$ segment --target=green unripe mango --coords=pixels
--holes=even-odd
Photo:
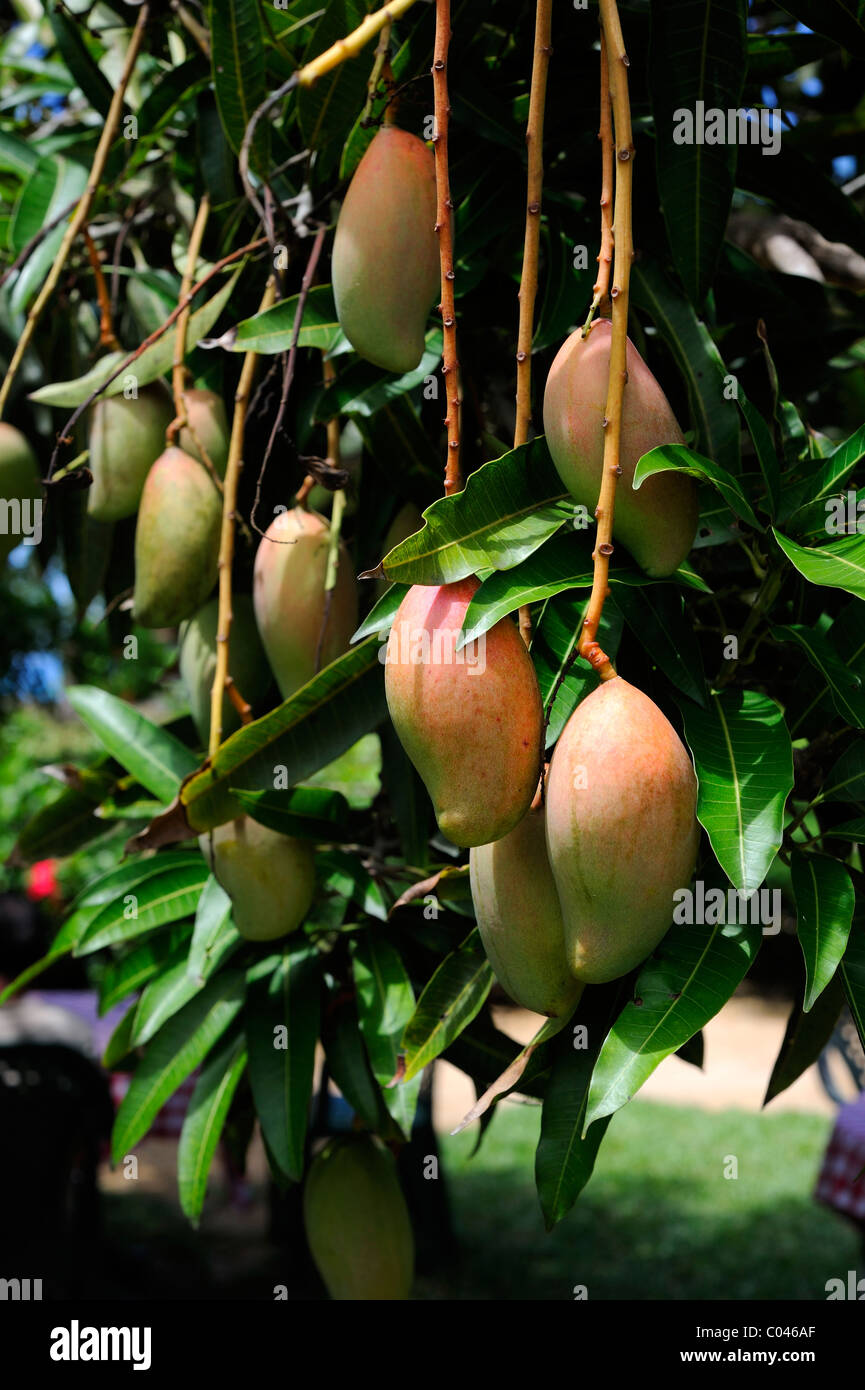
[[[179,447],[192,457],[203,462],[196,440],[201,444],[219,477],[223,478],[226,470],[229,448],[229,427],[224,403],[222,397],[206,389],[193,388],[184,392],[184,400],[188,424],[181,429],[178,440]]]
[[[159,381],[141,388],[137,397],[128,399],[121,395],[99,398],[90,409],[88,438],[89,466],[94,478],[88,494],[88,513],[95,521],[112,522],[134,515],[139,506],[146,477],[165,446],[165,433],[174,415],[171,396],[164,383]]]
[[[355,350],[366,360],[401,375],[416,368],[422,358],[427,318],[439,292],[440,274],[436,219],[435,165],[432,151],[416,136],[393,125],[382,127],[375,135],[353,175],[338,218],[332,257],[332,283],[339,323]]]
[[[379,1141],[366,1134],[333,1138],[314,1159],[306,1179],[303,1202],[305,1230],[312,1257],[332,1299],[342,1301],[392,1301],[409,1299],[414,1267],[414,1243],[409,1215],[392,1156]]]
[[[328,611],[326,603],[325,584],[331,533],[326,519],[311,511],[295,508],[276,515],[261,541],[255,559],[253,592],[256,620],[264,649],[284,700],[288,698],[317,673],[347,650],[357,625],[357,586],[347,549],[340,543],[337,579]]]
[[[566,960],[562,914],[546,848],[545,807],[534,804],[511,833],[494,843],[474,848],[470,852],[470,883],[476,918],[486,955],[502,987],[520,1006],[555,1018],[572,1011],[582,992],[582,986],[571,976]]]
[[[145,481],[138,513],[135,542],[135,585],[133,607],[135,621],[145,628],[171,627],[192,616],[209,596],[217,579],[222,509],[221,497],[207,468],[174,445],[165,450],[153,465]]]
[[[36,456],[24,435],[8,423],[0,422],[0,567],[5,566],[10,552],[31,535],[38,524],[35,504],[42,502],[42,491]]]
[[[659,445],[684,443],[684,438],[663,391],[630,340],[627,345],[627,381],[624,392],[619,464],[623,472],[617,481],[614,510],[613,536],[622,542],[645,572],[656,577],[672,574],[691,549],[699,522],[696,484],[691,477],[670,471],[651,476],[635,491],[632,485],[636,464],[641,456]],[[574,499],[595,515],[603,474],[604,430],[612,325],[606,320],[598,320],[586,340],[579,329],[568,338],[552,363],[545,389],[543,415],[547,445],[561,480]]]
[[[191,713],[203,745],[207,746],[209,741],[212,687],[215,676],[219,603],[214,597],[181,625],[179,635],[179,669],[182,682],[189,700]],[[272,677],[256,626],[251,595],[232,595],[233,616],[229,644],[229,673],[244,699],[254,708],[266,695]],[[226,693],[222,708],[223,739],[240,727],[240,716]]]
[[[542,706],[534,667],[516,627],[509,618],[502,619],[480,639],[457,652],[456,645],[469,603],[479,584],[475,577],[443,586],[414,586],[407,592],[395,617],[386,652],[385,685],[389,711],[397,735],[428,790],[440,829],[454,844],[464,847],[485,845],[506,835],[522,818],[531,803],[539,777],[542,741]]]
[[[651,699],[618,676],[602,683],[578,705],[557,742],[548,775],[546,817],[547,849],[562,911],[568,965],[575,978],[585,983],[600,983],[619,978],[641,963],[658,944],[672,923],[675,890],[688,887],[694,868],[699,835],[695,812],[697,784],[690,758],[676,731]]]
[[[250,941],[270,941],[292,933],[302,925],[312,903],[315,887],[314,849],[309,842],[280,834],[244,815],[199,837],[199,845],[219,882],[232,901],[233,919],[240,934]]]

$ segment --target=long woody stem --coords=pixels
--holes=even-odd
[[[612,218],[614,175],[613,137],[610,96],[610,82],[606,38],[602,27],[600,41],[600,122],[599,137],[602,147],[602,189],[600,202],[601,212],[601,243],[598,258],[598,274],[593,290],[593,300],[583,331],[585,337],[592,320],[608,295],[613,249],[613,227]]]
[[[191,311],[189,296],[195,277],[195,271],[210,209],[209,197],[206,193],[201,200],[190,236],[185,270],[180,289],[179,300],[184,306],[178,317],[175,334],[172,370],[172,388],[174,401],[175,419],[168,428],[169,443],[178,430],[187,423],[187,413],[184,399],[187,374],[185,364],[187,330]]]
[[[614,122],[616,167],[614,223],[613,227],[614,269],[612,290],[612,326],[608,389],[605,411],[603,473],[598,505],[596,509],[597,533],[593,556],[594,568],[592,589],[584,620],[579,650],[604,681],[616,675],[611,662],[596,640],[604,603],[608,590],[609,559],[613,551],[612,538],[616,484],[621,471],[619,460],[624,391],[627,381],[627,331],[629,284],[633,253],[632,230],[632,188],[633,146],[627,76],[628,61],[615,0],[600,0],[601,19],[606,41]]]
[[[551,51],[551,24],[552,0],[537,0],[533,62],[526,139],[528,154],[527,200],[524,248],[519,295],[520,308],[517,353],[517,381],[514,449],[527,442],[531,420],[531,350],[537,289],[543,179],[543,133],[548,70]],[[531,610],[527,604],[519,609],[519,629],[528,647],[531,636]]]
[[[234,551],[234,528],[239,480],[243,465],[243,446],[247,407],[259,354],[248,352],[245,356],[235,397],[228,459],[225,472],[219,560],[219,590],[216,647],[216,667],[211,696],[209,758],[213,758],[220,746],[222,735],[222,710],[229,670],[229,642],[232,619],[232,567]],[[271,275],[258,311],[263,312],[273,304],[275,296],[275,281]]]
[[[453,203],[450,190],[448,155],[449,101],[447,75],[447,58],[451,34],[450,23],[450,0],[436,0],[436,28],[433,67],[435,127],[434,142],[437,196],[436,230],[439,241],[441,276],[441,309],[443,328],[443,366],[448,450],[445,477],[445,494],[450,495],[461,488],[460,457],[460,418],[459,365],[457,356],[454,284],[455,277],[453,243]]]

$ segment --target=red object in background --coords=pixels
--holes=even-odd
[[[26,896],[33,901],[48,899],[60,900],[60,888],[55,873],[56,859],[46,859],[33,864],[28,872],[26,884]]]

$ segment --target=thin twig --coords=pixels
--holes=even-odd
[[[63,221],[73,212],[81,197],[79,197],[74,199],[44,225],[39,230],[26,244],[13,262],[0,276],[0,289],[15,271],[21,268],[46,237]]]
[[[243,465],[243,444],[246,412],[258,356],[257,352],[251,351],[245,354],[235,398],[228,458],[225,472],[219,560],[219,590],[216,647],[216,666],[211,696],[211,712],[209,746],[209,758],[214,757],[221,743],[222,731],[222,706],[229,669],[229,643],[232,620],[232,568],[234,549],[234,526],[239,480]],[[258,312],[263,312],[273,303],[275,296],[275,279],[270,276]]]
[[[180,0],[172,0],[171,7],[180,21],[190,34],[208,60],[211,56],[210,37],[206,28],[200,24]]]
[[[172,387],[175,415],[166,432],[166,441],[170,446],[177,434],[189,422],[185,399],[187,372],[185,364],[187,329],[192,307],[187,299],[192,287],[204,233],[210,210],[209,195],[203,194],[190,235],[184,273],[179,294],[180,302],[187,301],[177,320],[172,368]]]
[[[126,53],[123,69],[114,93],[93,161],[86,188],[65,231],[61,246],[41,289],[28,314],[21,337],[14,351],[0,390],[0,419],[15,377],[40,320],[42,314],[59,281],[72,245],[87,221],[93,201],[99,187],[108,157],[122,113],[125,94],[135,66],[149,17],[149,3],[141,7]]]
[[[592,590],[584,619],[579,651],[604,681],[617,673],[596,639],[604,603],[608,590],[609,560],[613,552],[612,540],[616,482],[622,471],[619,462],[624,392],[627,379],[627,328],[630,273],[633,256],[632,227],[632,197],[633,145],[627,75],[628,61],[615,0],[600,0],[601,20],[605,32],[614,120],[616,159],[615,202],[613,236],[615,252],[612,290],[612,327],[607,400],[605,405],[603,471],[599,500],[596,510],[597,532],[593,556],[594,566]]]
[[[593,318],[608,296],[613,250],[613,230],[612,219],[614,167],[612,117],[610,98],[610,85],[606,38],[602,27],[600,42],[600,122],[599,137],[602,147],[602,189],[600,202],[601,212],[601,242],[598,258],[598,274],[593,290],[593,300],[583,330],[583,337],[587,336]]]
[[[114,330],[111,302],[103,269],[98,250],[86,226],[83,230],[83,237],[95,282],[97,297],[100,309],[100,333],[99,346],[115,351],[119,345]]]
[[[388,55],[391,33],[391,21],[388,19],[382,28],[378,44],[375,51],[374,61],[367,87],[367,97],[360,121],[361,127],[365,128],[373,123],[373,112],[378,86]]]
[[[551,52],[551,22],[552,0],[537,0],[534,47],[529,110],[526,133],[528,156],[527,199],[523,259],[519,295],[520,307],[517,352],[517,381],[514,449],[527,443],[532,416],[531,399],[531,351],[537,290],[543,180],[543,132],[548,71]],[[523,604],[519,611],[520,631],[527,648],[531,640],[531,607]]]
[[[117,366],[100,386],[95,389],[74,411],[59,433],[49,464],[46,480],[50,481],[55,469],[59,450],[82,415],[104,391],[174,324],[182,311],[210,280],[229,264],[266,244],[266,238],[260,238],[227,255],[213,265],[191,290],[188,296],[179,302],[163,323]]]
[[[459,366],[457,354],[454,284],[455,277],[453,242],[453,201],[451,197],[448,161],[448,132],[450,111],[447,76],[447,59],[451,35],[450,18],[450,0],[436,0],[436,30],[432,73],[434,90],[434,146],[437,198],[436,231],[438,235],[441,277],[441,311],[443,327],[443,367],[447,436],[447,456],[444,487],[446,496],[459,491],[462,485],[460,467],[460,399]]]

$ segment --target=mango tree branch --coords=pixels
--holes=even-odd
[[[254,351],[245,354],[235,398],[228,458],[224,482],[222,519],[218,569],[219,600],[216,644],[216,667],[211,695],[209,758],[214,757],[220,745],[222,736],[222,706],[228,678],[230,632],[232,621],[232,566],[234,550],[234,526],[239,480],[243,465],[243,446],[247,407],[258,356]],[[258,311],[263,313],[275,300],[275,279],[271,275]]]
[[[369,41],[386,24],[400,17],[410,9],[415,0],[390,0],[381,9],[367,16],[358,27],[343,39],[339,40],[323,53],[298,70],[297,78],[299,86],[311,86],[317,79],[349,59],[358,55]]]
[[[182,311],[210,281],[229,264],[267,244],[267,238],[260,238],[228,254],[213,265],[171,312],[163,323],[117,366],[99,387],[94,390],[73,412],[59,433],[50,461],[46,480],[50,481],[56,468],[57,456],[61,445],[68,441],[68,437],[81,416],[107,388],[115,380],[135,362],[147,348],[160,339],[176,321]]]
[[[627,376],[627,335],[629,283],[633,254],[632,231],[632,188],[633,146],[627,76],[628,61],[615,0],[600,0],[601,18],[606,40],[613,111],[616,156],[615,203],[613,232],[614,270],[612,290],[612,326],[608,389],[605,409],[603,470],[599,501],[596,509],[597,531],[593,559],[594,563],[593,582],[579,646],[580,655],[590,663],[604,681],[616,675],[612,664],[596,640],[604,603],[608,590],[609,559],[613,551],[612,539],[616,483],[621,471],[619,460],[623,403]]]
[[[600,87],[601,91],[599,140],[602,146],[602,190],[600,202],[601,212],[601,242],[598,258],[598,274],[593,290],[593,300],[583,330],[583,337],[587,335],[592,320],[608,295],[613,246],[612,208],[613,204],[613,138],[610,96],[610,85],[606,38],[602,27],[600,41]]]
[[[451,35],[450,20],[450,0],[436,0],[436,29],[433,64],[434,108],[434,144],[437,198],[436,232],[438,236],[441,273],[441,310],[443,326],[443,367],[448,452],[445,475],[445,496],[459,491],[462,485],[460,469],[460,424],[459,365],[457,355],[454,286],[455,275],[453,245],[453,203],[450,190],[448,156],[449,101],[447,75],[447,58]]]
[[[360,123],[363,128],[373,124],[373,111],[376,100],[377,91],[388,56],[391,32],[391,22],[389,18],[383,26],[375,52],[373,65],[367,86],[367,97]]]
[[[103,269],[98,250],[86,226],[83,230],[83,237],[95,282],[97,298],[100,310],[100,347],[116,350],[119,345],[114,332],[111,302]]]
[[[552,0],[537,0],[533,64],[526,136],[528,155],[527,200],[523,259],[519,295],[520,308],[517,353],[517,381],[514,449],[527,442],[531,420],[531,350],[538,279],[538,267],[543,181],[543,134],[547,81],[551,49],[551,22]],[[531,638],[531,610],[527,604],[519,609],[519,628],[527,647]]]
[[[206,193],[201,200],[190,236],[185,269],[180,289],[179,301],[185,305],[178,315],[172,369],[172,387],[174,402],[175,416],[166,433],[168,444],[172,443],[178,431],[188,423],[185,401],[185,392],[187,375],[185,363],[187,330],[191,309],[188,296],[194,282],[195,270],[210,209],[209,197]]]
[[[21,337],[14,351],[0,390],[0,415],[1,419],[15,377],[45,308],[54,291],[62,273],[72,245],[87,222],[92,204],[99,187],[122,113],[125,94],[137,60],[149,15],[149,4],[144,4],[139,13],[125,57],[123,69],[113,96],[95,154],[86,189],[79,200],[65,232],[57,255],[39,293],[31,306]]]
[[[339,489],[334,493],[328,542],[328,553],[325,580],[325,599],[315,658],[315,672],[320,671],[321,659],[338,573],[341,529],[346,499],[345,490]],[[327,463],[335,469],[339,469],[341,464],[340,428],[338,414],[327,421]],[[326,388],[336,380],[336,371],[332,361],[323,355],[323,378]]]

